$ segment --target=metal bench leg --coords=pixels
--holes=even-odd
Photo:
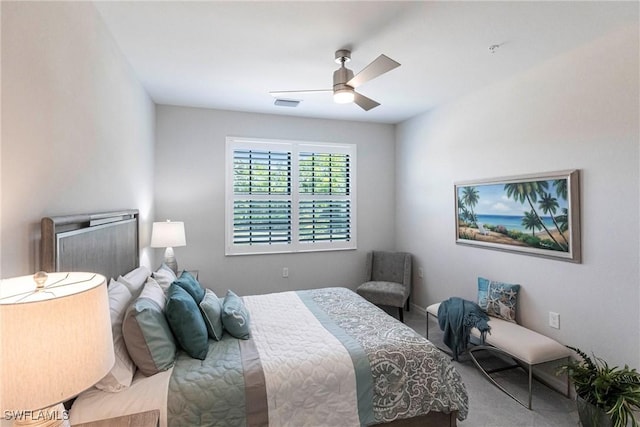
[[[570,380],[570,378],[568,374],[567,375],[567,386],[566,397],[569,398],[571,397],[570,390],[571,390],[570,385],[571,385]],[[567,356],[567,364],[569,363],[571,358],[570,359],[570,355],[568,358]]]
[[[532,409],[532,388],[534,376],[533,371],[533,366],[516,358],[508,353],[496,347],[487,345],[473,347],[469,351],[469,355],[476,366],[490,382],[516,401],[530,410]],[[528,405],[518,399],[512,394],[494,380],[489,374],[493,372],[509,369],[515,367],[519,367],[525,370],[528,374]],[[516,364],[488,371],[483,368],[479,363],[473,353],[480,350],[485,350],[491,352],[496,352],[511,358]],[[557,392],[560,394],[564,394],[562,391],[557,389],[541,378],[535,377],[540,383]],[[570,399],[570,382],[567,376],[567,390],[566,397]],[[567,361],[569,361],[571,357],[567,357]]]
[[[426,338],[429,339],[429,315],[430,315],[427,311],[426,318]]]
[[[491,352],[496,352],[512,358],[514,357],[495,347],[481,345],[471,348],[468,352],[473,362],[485,377],[493,384],[506,394],[517,402],[531,410],[532,408],[532,365],[524,364],[524,365],[528,366],[529,386],[528,385],[529,390],[528,405],[527,405],[521,401],[492,378],[489,374],[480,364],[477,360],[474,354],[477,351],[485,350]],[[520,367],[521,362],[517,362],[520,364],[507,367],[506,369],[517,367]]]
[[[528,409],[531,410],[532,408],[532,384],[533,374],[532,365],[528,365],[528,383],[529,381],[528,388],[529,395],[528,400]]]

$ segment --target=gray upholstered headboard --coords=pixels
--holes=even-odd
[[[138,210],[125,210],[120,211],[49,217],[41,218],[41,269],[48,272],[59,271],[88,271],[101,274],[107,278],[116,278],[138,267],[139,261],[138,220]]]

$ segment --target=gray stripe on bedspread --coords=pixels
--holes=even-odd
[[[369,425],[375,422],[373,407],[373,380],[371,372],[371,368],[368,357],[359,343],[348,334],[344,329],[337,325],[334,321],[313,299],[313,294],[308,291],[296,291],[299,297],[307,307],[327,330],[339,340],[348,352],[352,360],[356,377],[356,382],[358,401],[358,413],[361,425]]]
[[[370,365],[373,382],[373,408],[376,422],[388,422],[425,414],[431,411],[446,412],[458,411],[458,419],[462,421],[466,418],[468,410],[468,396],[462,379],[448,357],[430,342],[410,328],[387,314],[350,290],[343,288],[326,288],[300,292],[305,293],[305,299],[311,298],[332,320],[334,324],[357,342],[367,356]]]
[[[242,363],[244,368],[245,384],[246,414],[246,421],[247,427],[256,427],[269,426],[268,405],[265,378],[259,354],[253,340],[248,340],[240,340],[240,352],[242,356]]]

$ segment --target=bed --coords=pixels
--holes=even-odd
[[[240,297],[245,309],[250,315],[250,339],[238,339],[225,332],[219,340],[209,339],[206,358],[199,360],[178,349],[170,368],[146,377],[138,368],[130,385],[117,392],[108,392],[94,387],[80,394],[73,403],[70,416],[73,425],[152,410],[160,410],[160,426],[287,426],[456,426],[456,420],[465,420],[468,409],[468,398],[464,385],[449,358],[428,341],[400,322],[348,289],[339,287],[326,288]],[[42,222],[42,264],[52,271],[70,269],[98,272],[113,280],[137,267],[137,210],[45,218]]]

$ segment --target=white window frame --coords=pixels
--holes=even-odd
[[[356,187],[357,175],[357,146],[353,144],[346,144],[281,140],[238,137],[227,137],[225,151],[225,255],[236,255],[286,253],[322,251],[349,250],[357,249],[357,191]],[[287,244],[234,244],[234,201],[247,199],[247,195],[234,195],[234,151],[238,149],[244,149],[266,151],[287,151],[291,153],[291,242]],[[321,195],[306,196],[299,193],[299,152],[311,152],[345,154],[349,154],[349,194],[346,198],[350,201],[349,231],[350,239],[346,241],[316,242],[299,242],[299,201],[306,198],[318,200],[334,199],[341,196]],[[285,196],[278,195],[273,199],[281,199]]]

